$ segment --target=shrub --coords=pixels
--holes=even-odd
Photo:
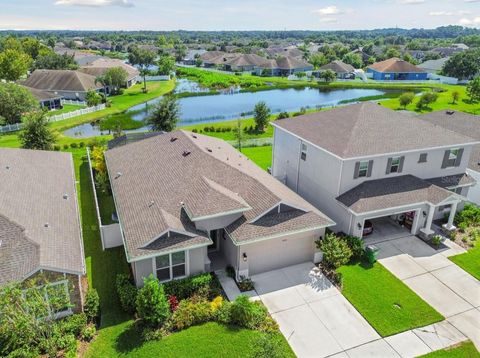
[[[281,340],[280,336],[269,334],[261,334],[253,343],[253,351],[250,356],[250,358],[283,358],[285,355],[284,351],[282,347]]]
[[[85,146],[85,142],[81,141],[83,142],[79,142],[78,144],[80,148],[84,148]]]
[[[81,336],[84,341],[88,341],[87,342],[92,340],[96,333],[96,329],[94,325],[89,325],[85,327],[84,328],[81,333]]]
[[[170,307],[164,292],[164,288],[152,274],[148,278],[144,279],[144,286],[138,291],[136,303],[137,312],[139,316],[147,325],[160,327],[170,315]]]
[[[53,147],[54,151],[60,151],[61,147],[58,145],[54,145]]]
[[[126,274],[118,274],[116,278],[116,289],[122,308],[125,312],[134,313],[136,308],[136,300],[138,291],[134,284],[130,281],[130,276]]]
[[[431,239],[432,244],[437,247],[441,244],[442,240],[442,237],[439,235],[434,235]]]
[[[191,297],[203,289],[203,290],[207,289],[209,291],[212,284],[213,278],[210,273],[206,273],[195,276],[189,277],[183,279],[170,281],[163,284],[164,286],[165,293],[170,296],[171,295],[176,296],[178,300],[182,300],[187,299]]]
[[[238,282],[237,283],[239,288],[241,292],[249,291],[254,289],[254,285],[252,280],[249,278],[242,276],[240,276],[240,278]]]
[[[456,226],[459,227],[461,223],[465,223],[468,225],[466,226],[471,226],[480,224],[480,207],[470,203],[466,203],[468,204],[465,204],[464,209],[456,214],[455,219]]]
[[[334,233],[325,234],[325,238],[317,241],[317,247],[322,250],[323,254],[323,260],[327,266],[331,267],[335,269],[349,262],[349,261],[352,256],[352,251],[347,244],[344,239],[339,238]]]
[[[346,235],[346,236],[342,238],[344,239],[350,249],[352,253],[352,258],[357,259],[361,259],[364,254],[364,241],[360,238],[354,236]]]
[[[209,321],[213,318],[213,313],[211,305],[208,301],[193,302],[192,300],[184,300],[179,303],[177,310],[174,313],[171,318],[171,323],[173,328],[177,330],[185,329],[194,325],[200,324]]]
[[[99,308],[100,304],[99,300],[99,296],[95,288],[89,288],[86,295],[85,303],[84,307],[84,311],[88,320],[88,321],[92,322],[95,321],[99,314]]]
[[[64,144],[63,147],[64,150],[69,149],[69,145],[68,144]]]
[[[70,147],[73,149],[78,147],[78,144],[75,142],[74,142],[70,144]]]
[[[281,112],[277,115],[277,120],[281,119],[288,118],[290,117],[289,113],[285,111]]]
[[[223,301],[221,305],[215,310],[213,312],[213,318],[218,322],[226,325],[230,324],[231,320],[231,309],[232,303],[228,301]]]
[[[258,329],[264,321],[268,315],[267,309],[260,302],[256,302],[250,301],[249,297],[244,295],[239,295],[232,304],[230,310],[231,319],[231,323],[247,328],[252,329]]]
[[[223,302],[223,297],[221,296],[217,296],[213,301],[212,299],[211,305],[210,303],[212,311],[216,311],[222,306]]]
[[[460,232],[464,233],[467,229],[468,228],[468,224],[465,222],[460,222],[458,225],[458,230],[459,228]]]
[[[60,331],[64,334],[72,334],[78,337],[87,325],[87,316],[83,313],[75,314],[67,317],[61,320],[59,325]]]
[[[169,305],[170,307],[170,311],[173,312],[178,308],[179,303],[177,297],[173,295],[170,295],[168,298]]]
[[[194,133],[198,133],[198,130],[194,128],[195,129],[192,129],[193,134]]]
[[[168,335],[170,333],[164,327],[158,328],[153,328],[147,327],[143,329],[142,333],[142,337],[144,341],[153,341],[160,340]]]

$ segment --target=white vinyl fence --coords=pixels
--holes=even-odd
[[[68,119],[82,115],[95,112],[102,110],[106,108],[105,104],[99,104],[101,105],[85,108],[79,109],[75,111],[60,114],[49,117],[49,121],[54,122],[63,120]],[[6,133],[20,130],[24,124],[21,123],[15,123],[17,124],[10,125],[0,126],[0,133]]]
[[[66,105],[64,104],[71,105],[86,106],[87,104],[87,102],[85,101],[80,101],[72,100],[62,99],[61,102],[62,105]]]
[[[171,79],[171,76],[169,75],[158,75],[154,76],[147,76],[145,77],[146,81],[167,81]],[[140,83],[144,80],[143,79],[141,76],[139,79],[139,83]]]

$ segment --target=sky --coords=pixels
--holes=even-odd
[[[480,28],[480,0],[344,0],[338,1],[310,0],[135,0],[0,0],[0,29],[38,29],[43,30],[62,29],[85,30],[280,30],[352,30],[394,27],[409,28],[433,28],[446,25],[459,25]]]

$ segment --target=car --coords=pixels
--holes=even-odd
[[[373,233],[373,223],[369,220],[365,220],[363,228],[363,236],[367,236]]]

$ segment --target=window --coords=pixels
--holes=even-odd
[[[183,277],[187,275],[186,268],[186,251],[176,252],[176,253],[159,256],[155,258],[156,269],[156,273],[157,277],[160,281],[168,281],[177,278]]]
[[[369,164],[369,161],[361,161],[359,167],[358,173],[358,177],[367,177]]]
[[[447,150],[445,151],[443,160],[442,165],[442,169],[444,168],[453,167],[459,167],[462,159],[463,152],[463,148],[455,148],[453,149]]]
[[[418,163],[425,163],[427,162],[427,158],[428,154],[426,153],[421,153],[419,157],[419,159]]]
[[[458,155],[459,149],[453,149],[449,151],[448,162],[448,166],[454,166],[458,157]]]
[[[400,165],[401,157],[393,157],[392,159],[391,157],[390,173],[396,173],[400,172]]]
[[[307,148],[306,144],[302,143],[301,148],[301,159],[305,161],[306,160],[307,152]]]

